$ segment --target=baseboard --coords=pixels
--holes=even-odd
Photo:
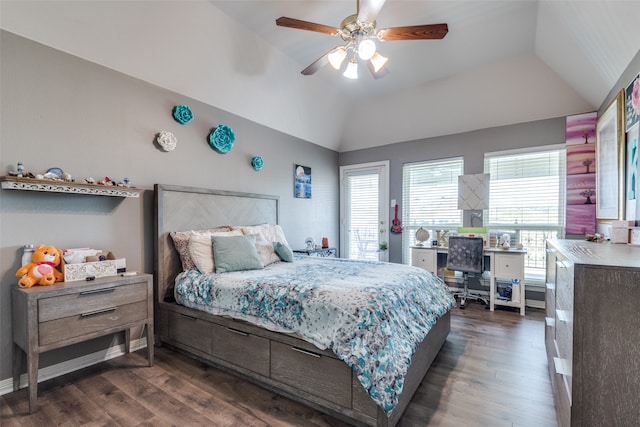
[[[125,354],[125,346],[123,342],[122,344],[76,358],[43,368],[38,370],[38,383],[99,363],[121,356]],[[0,381],[0,395],[2,395],[13,392],[13,379],[9,378]],[[132,339],[130,345],[130,351],[136,351],[147,347],[147,342],[146,337],[138,339]],[[27,374],[25,373],[20,376],[19,388],[27,387],[28,383]]]

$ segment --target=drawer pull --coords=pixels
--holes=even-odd
[[[196,317],[187,315],[182,313],[179,314],[179,315],[184,318],[195,321],[198,319]]]
[[[81,295],[88,295],[106,293],[110,293],[115,291],[115,288],[113,287],[111,288],[95,289],[93,290],[85,291],[78,293]]]
[[[556,310],[556,316],[559,322],[566,323],[570,321],[570,315],[567,310]]]
[[[245,337],[250,335],[249,334],[245,332],[235,329],[228,327],[226,329],[231,332],[238,335],[245,336]]]
[[[571,376],[572,374],[572,365],[567,359],[555,357],[553,358],[555,371],[558,374],[567,376]]]
[[[310,356],[317,358],[321,358],[321,355],[320,355],[316,353],[299,348],[295,347],[291,347],[291,349],[297,352]]]
[[[84,313],[81,314],[81,317],[84,318],[115,311],[117,307],[110,307],[112,308],[107,308],[90,312]]]

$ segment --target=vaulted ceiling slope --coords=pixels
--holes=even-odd
[[[327,66],[312,76],[302,76],[300,71],[341,41],[330,35],[275,26],[275,18],[285,16],[337,27],[346,16],[355,13],[355,0],[323,1],[300,0],[266,1],[128,1],[124,0],[62,1],[1,0],[0,5],[0,28],[209,104],[245,118],[333,150],[345,151],[597,110],[640,48],[640,1],[617,0],[520,0],[498,1],[476,0],[415,1],[387,0],[377,19],[377,28],[446,22],[450,31],[443,40],[397,41],[380,43],[378,49],[388,58],[389,75],[376,81],[362,69],[359,80],[351,81]]]

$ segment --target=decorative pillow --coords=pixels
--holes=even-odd
[[[254,234],[259,235],[268,243],[263,248],[262,240],[258,240],[256,244],[260,257],[263,262],[264,266],[280,261],[281,259],[275,251],[273,244],[277,242],[288,244],[282,228],[278,225],[261,224],[261,225],[238,227],[246,235]]]
[[[171,232],[170,233],[174,246],[180,257],[183,272],[184,271],[197,268],[196,267],[189,253],[188,245],[191,235],[224,231],[230,231],[231,227],[227,226],[217,227],[217,228],[201,230],[195,230]]]
[[[294,258],[293,252],[291,248],[285,243],[280,242],[276,242],[273,244],[275,251],[282,260],[282,261],[289,262],[293,262]]]
[[[214,236],[242,236],[242,232],[238,230],[234,230],[232,231],[223,231],[195,234],[193,234],[190,239],[188,246],[188,250],[191,258],[196,268],[202,273],[211,273],[216,271],[215,264],[214,254],[211,237]]]
[[[274,251],[273,244],[267,241],[263,235],[259,233],[255,234],[250,235],[255,236],[256,240],[255,244],[257,253],[260,260],[264,267],[280,260],[277,256]]]
[[[263,265],[258,256],[255,244],[257,238],[253,235],[227,236],[212,235],[211,240],[213,247],[214,257],[216,261],[216,273],[239,271],[258,269],[262,269]]]

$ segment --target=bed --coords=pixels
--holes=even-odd
[[[413,291],[408,282],[439,280],[425,272],[406,266],[382,263],[364,263],[338,259],[330,260],[300,257],[290,263],[274,262],[263,269],[217,274],[202,274],[195,270],[185,270],[170,233],[178,231],[201,230],[232,225],[278,224],[279,198],[273,196],[156,184],[155,189],[156,260],[155,269],[157,344],[167,346],[355,425],[393,426],[397,423],[432,362],[445,341],[450,329],[450,310],[455,304],[452,298],[435,291],[424,297]],[[364,309],[358,309],[361,300],[376,300],[374,285],[362,283],[361,277],[397,277],[406,275],[406,283],[395,283],[391,294],[405,296],[396,300],[409,311],[395,332],[372,332],[390,342],[385,348],[409,350],[400,357],[387,357],[363,355],[356,343],[360,343],[367,328],[362,327]],[[406,341],[397,337],[404,334],[402,323],[407,316],[428,317],[423,333]],[[344,310],[346,314],[336,315],[332,304],[341,299],[341,284],[349,281],[357,294]],[[308,299],[314,293],[329,299],[332,310],[325,310],[320,302],[314,310],[283,312],[282,306],[310,306],[315,303]],[[402,375],[392,377],[381,375],[372,380],[370,372],[397,362]],[[317,333],[319,318],[337,326],[336,331]],[[229,302],[229,306],[208,308],[206,304],[210,299]],[[432,299],[439,299],[435,315],[426,304]],[[261,305],[251,310],[246,306],[248,300],[259,300]],[[313,329],[299,319],[311,318]],[[361,348],[375,347],[365,342]],[[328,316],[336,316],[333,322],[327,321]],[[281,286],[286,282],[285,298]],[[240,276],[246,281],[237,285]],[[246,288],[248,282],[257,287]],[[243,297],[243,288],[250,296]]]

